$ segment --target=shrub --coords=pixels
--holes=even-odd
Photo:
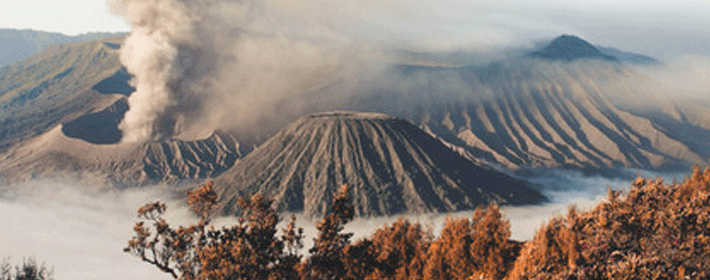
[[[48,268],[43,264],[38,264],[34,258],[25,258],[21,265],[11,265],[8,258],[0,262],[0,280],[53,280],[53,270]]]

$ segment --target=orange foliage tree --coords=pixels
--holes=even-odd
[[[311,256],[303,261],[298,252],[302,247],[303,231],[295,226],[295,216],[279,236],[276,227],[280,218],[272,207],[273,200],[259,195],[238,201],[242,216],[237,225],[216,230],[209,224],[217,206],[217,197],[209,183],[189,193],[188,203],[200,219],[196,225],[174,229],[162,218],[167,206],[159,202],[147,204],[138,211],[140,217],[152,223],[151,229],[142,222],[137,223],[126,251],[180,279],[512,279],[710,279],[710,169],[695,168],[691,176],[681,184],[664,184],[662,180],[636,179],[625,198],[618,192],[610,191],[606,200],[589,211],[581,212],[572,207],[566,216],[554,218],[539,230],[533,239],[523,244],[510,240],[510,224],[502,215],[497,205],[477,209],[471,219],[448,219],[438,237],[434,237],[430,230],[423,230],[420,224],[401,219],[377,230],[371,236],[352,243],[352,233],[343,233],[345,224],[353,219],[354,209],[346,186],[338,190],[328,211],[317,225],[318,235],[310,252]]]
[[[652,180],[639,178],[634,181],[628,194],[622,198],[618,192],[610,191],[606,200],[590,211],[581,213],[573,209],[564,217],[554,219],[538,231],[534,239],[526,244],[508,279],[710,279],[710,169],[702,170],[696,167],[690,177],[681,184],[666,184],[660,179]]]
[[[142,260],[179,279],[294,279],[298,277],[297,266],[301,258],[297,250],[302,244],[302,230],[295,227],[295,218],[293,218],[280,238],[276,236],[279,216],[271,206],[273,201],[257,194],[249,199],[241,199],[238,203],[243,215],[238,224],[234,226],[217,229],[210,225],[212,217],[217,209],[217,196],[212,187],[212,183],[208,183],[188,193],[188,203],[193,211],[199,218],[198,224],[185,227],[172,228],[162,216],[166,209],[165,204],[160,202],[150,203],[138,210],[138,215],[145,220],[152,222],[153,230],[147,227],[144,222],[138,222],[134,228],[135,235],[130,239],[125,251],[137,256]]]
[[[511,266],[518,252],[518,246],[513,242],[509,241],[510,235],[509,222],[503,218],[498,206],[494,204],[489,206],[486,210],[479,208],[475,211],[472,219],[447,219],[439,238],[433,241],[428,252],[429,257],[426,264],[424,274],[426,279],[466,279],[470,277],[474,279],[501,279]]]
[[[346,266],[348,262],[343,253],[350,243],[351,233],[342,233],[345,224],[353,219],[354,215],[354,208],[350,201],[350,197],[348,194],[348,188],[344,185],[337,192],[329,209],[326,213],[322,220],[317,223],[318,236],[314,241],[314,246],[308,251],[312,254],[307,261],[305,270],[303,272],[303,277],[307,279],[345,279],[348,274],[348,270]]]
[[[317,224],[318,235],[309,251],[312,255],[303,262],[298,250],[302,248],[303,230],[295,227],[295,217],[291,215],[291,221],[278,237],[276,227],[280,218],[272,206],[273,200],[257,194],[248,199],[239,199],[238,204],[242,215],[237,225],[216,229],[209,224],[217,208],[217,197],[210,182],[188,193],[188,204],[200,220],[197,224],[174,229],[162,217],[167,207],[161,202],[149,203],[138,210],[139,217],[152,223],[152,229],[145,225],[145,220],[136,224],[133,236],[125,250],[178,279],[464,279],[472,275],[487,279],[495,279],[504,276],[515,256],[517,247],[508,240],[510,234],[508,221],[503,219],[498,207],[494,205],[485,210],[477,209],[472,219],[449,219],[439,238],[434,238],[430,230],[423,230],[420,224],[401,219],[390,225],[380,228],[370,237],[351,243],[352,233],[343,233],[345,224],[353,219],[354,211],[346,185],[337,191],[327,213]]]
[[[368,239],[362,240],[357,244],[367,244],[369,251],[368,257],[372,259],[370,263],[370,271],[367,271],[366,279],[424,279],[423,271],[427,260],[427,251],[432,238],[431,233],[422,229],[421,225],[417,223],[411,223],[407,220],[401,218],[389,226],[385,226],[379,229]]]

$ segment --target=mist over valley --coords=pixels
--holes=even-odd
[[[166,218],[173,225],[195,224],[200,220],[188,207],[187,191],[214,181],[217,226],[238,225],[241,204],[238,199],[258,194],[274,199],[272,207],[281,214],[280,226],[286,226],[288,214],[297,214],[297,225],[305,228],[305,257],[315,241],[319,219],[329,212],[341,186],[348,186],[354,220],[343,227],[361,241],[402,217],[428,227],[437,236],[451,219],[478,216],[476,208],[496,204],[510,224],[510,240],[519,249],[534,243],[539,228],[569,213],[572,204],[580,211],[598,211],[597,205],[609,202],[609,191],[634,192],[635,177],[660,178],[669,184],[695,178],[691,166],[706,166],[710,155],[710,33],[681,25],[677,34],[668,34],[666,26],[650,26],[659,34],[653,38],[641,37],[640,25],[611,30],[595,27],[594,22],[624,23],[608,16],[609,2],[589,11],[588,19],[573,23],[561,14],[587,10],[575,4],[555,4],[545,10],[529,3],[516,8],[506,4],[466,4],[453,1],[338,1],[300,0],[287,3],[274,0],[243,1],[221,0],[108,0],[108,5],[133,28],[130,33],[92,33],[75,37],[29,30],[0,29],[13,56],[0,56],[0,213],[9,226],[0,231],[0,253],[17,259],[29,254],[54,266],[57,279],[167,279],[171,277],[123,252],[143,204],[158,200],[168,203]],[[525,7],[551,16],[544,18],[521,12]],[[645,18],[641,10],[627,14],[628,20]]]

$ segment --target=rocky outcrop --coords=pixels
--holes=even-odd
[[[220,174],[234,165],[237,160],[241,156],[239,144],[233,137],[227,134],[214,133],[209,137],[203,140],[189,141],[171,141],[160,143],[148,143],[141,146],[145,153],[142,162],[142,170],[146,176],[152,180],[161,182],[188,179],[201,179],[213,177]]]
[[[178,140],[137,144],[127,143],[96,145],[77,138],[71,138],[62,133],[62,128],[58,127],[45,134],[9,151],[0,160],[0,176],[7,183],[20,182],[33,179],[68,177],[79,182],[89,180],[93,183],[101,183],[109,186],[130,187],[159,183],[178,184],[182,182],[193,182],[216,176],[231,167],[241,156],[239,144],[231,135],[224,133],[215,133],[204,139],[192,141],[182,141]]]

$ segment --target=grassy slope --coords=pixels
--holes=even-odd
[[[61,46],[53,46],[38,55],[10,66],[0,69],[0,150],[29,137],[35,136],[60,123],[84,114],[107,106],[119,97],[112,94],[101,94],[91,89],[94,85],[121,70],[117,48],[122,38],[112,38],[97,41],[73,43]]]
[[[60,45],[75,42],[91,40],[95,40],[122,35],[115,33],[89,33],[73,36],[69,36],[59,33],[30,30],[4,29],[0,28],[0,67],[12,64],[37,54],[49,47],[55,45]]]

